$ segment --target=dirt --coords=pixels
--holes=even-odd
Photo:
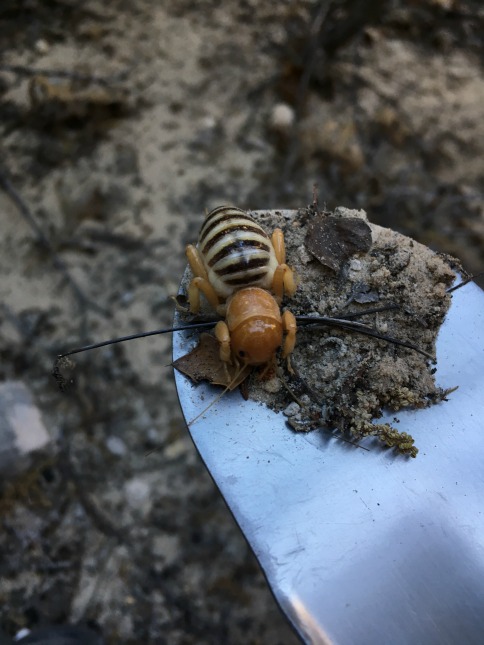
[[[294,375],[281,364],[279,374],[266,383],[253,375],[249,395],[277,410],[285,410],[289,426],[298,431],[309,431],[317,428],[338,429],[346,438],[356,442],[367,436],[375,436],[386,445],[415,458],[418,451],[411,436],[388,425],[373,422],[382,415],[383,407],[396,411],[404,407],[425,407],[444,400],[453,383],[444,388],[435,385],[433,361],[413,349],[335,327],[313,326],[305,327],[299,325],[296,349],[290,358]],[[406,236],[370,223],[372,243],[367,253],[355,252],[341,264],[339,270],[325,266],[308,251],[307,230],[316,235],[311,223],[319,216],[313,207],[298,211],[255,212],[256,219],[269,230],[279,226],[285,233],[287,261],[296,273],[298,284],[296,295],[284,303],[295,315],[351,318],[357,313],[356,320],[370,326],[380,334],[409,343],[431,356],[436,356],[436,338],[452,298],[446,292],[455,279],[455,263],[452,258],[442,257]],[[345,220],[354,224],[367,221],[365,212],[339,208],[322,216],[331,221]],[[388,306],[396,306],[390,310],[362,315],[373,308],[382,309]]]
[[[133,2],[5,0],[0,7],[0,128],[2,143],[0,207],[0,378],[23,380],[32,391],[54,443],[53,452],[21,479],[3,484],[0,578],[1,628],[7,633],[50,622],[87,621],[101,629],[108,643],[290,643],[296,640],[274,603],[261,572],[197,456],[180,415],[170,370],[170,338],[162,337],[99,350],[79,358],[76,390],[62,395],[49,373],[58,352],[92,341],[171,324],[171,294],[175,294],[185,265],[183,246],[195,240],[205,211],[227,201],[245,209],[302,208],[311,201],[313,183],[318,183],[320,205],[365,209],[370,220],[407,234],[435,250],[457,255],[471,273],[481,270],[484,256],[483,159],[484,76],[482,70],[484,19],[481,3],[423,0],[411,4],[372,2],[363,19],[352,3],[300,3],[137,0]],[[334,331],[316,341],[328,359],[349,341]],[[406,351],[376,342],[381,356],[407,356]],[[422,340],[428,350],[441,312],[440,308]],[[397,314],[388,318],[388,333],[400,331]],[[309,331],[299,335],[299,349],[313,342]],[[407,270],[396,265],[392,282]],[[354,265],[351,280],[361,281]]]

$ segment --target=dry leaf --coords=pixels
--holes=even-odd
[[[227,387],[231,390],[234,389],[245,380],[251,371],[251,367],[247,366],[241,370],[233,365],[227,365],[220,358],[219,351],[220,345],[216,338],[212,335],[208,333],[202,333],[198,344],[192,351],[173,362],[173,366],[179,371],[187,376],[196,383],[205,380],[212,384]]]
[[[370,249],[372,242],[370,226],[360,218],[345,218],[322,215],[318,215],[309,223],[305,243],[309,251],[324,265],[337,272],[348,259],[357,253],[366,253]]]

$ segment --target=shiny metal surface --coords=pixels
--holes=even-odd
[[[471,283],[454,293],[452,308],[439,336],[437,382],[444,387],[460,386],[445,402],[424,410],[397,413],[399,430],[412,433],[420,450],[417,459],[406,459],[378,449],[364,451],[316,432],[296,435],[285,424],[285,417],[255,403],[243,401],[238,391],[225,396],[189,428],[196,447],[260,562],[279,603],[303,639],[309,643],[369,644],[467,644],[484,642],[484,292]],[[219,391],[206,386],[196,386],[179,373],[175,374],[181,406],[188,424]],[[186,353],[196,341],[196,334],[174,334],[174,358]]]

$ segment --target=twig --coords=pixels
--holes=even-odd
[[[38,243],[46,249],[51,256],[54,267],[59,270],[70,284],[77,299],[82,306],[86,306],[105,316],[109,313],[97,303],[91,301],[85,294],[81,287],[70,273],[68,267],[55,250],[52,244],[40,227],[29,208],[12,184],[4,172],[0,169],[0,186],[9,197],[34,232]]]
[[[333,315],[334,318],[339,318],[350,319],[359,317],[370,314],[379,313],[387,311],[396,310],[400,308],[397,304],[392,303],[376,307],[357,312],[348,312],[342,311]]]

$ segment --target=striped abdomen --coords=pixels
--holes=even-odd
[[[215,209],[208,214],[200,231],[198,247],[208,273],[208,278],[218,295],[225,299],[234,292],[242,288],[255,286],[270,289],[272,285],[273,274],[278,264],[270,238],[262,228],[244,211],[235,207],[223,206]]]

